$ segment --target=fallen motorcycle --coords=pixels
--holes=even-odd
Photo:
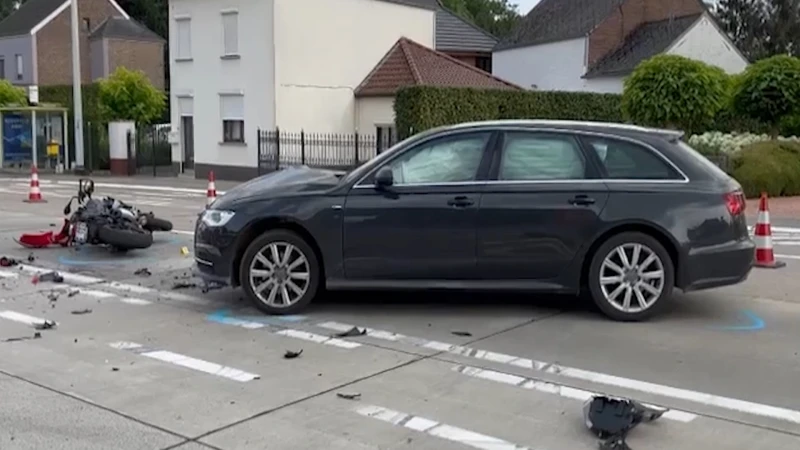
[[[65,219],[61,230],[56,235],[52,231],[36,234],[23,234],[18,242],[27,248],[40,248],[55,244],[63,246],[89,244],[107,246],[117,251],[149,248],[153,242],[152,231],[144,228],[143,223],[150,223],[151,227],[157,223],[148,221],[152,214],[143,214],[131,206],[110,198],[100,200],[92,198],[95,183],[89,179],[80,179],[79,184],[78,195],[71,197],[64,209]],[[171,229],[172,224],[167,221],[161,221],[162,229],[167,227]],[[73,214],[72,203],[77,200],[78,206]]]
[[[154,213],[150,212],[145,213],[131,205],[125,203],[121,201],[108,196],[106,196],[102,200],[110,210],[122,210],[127,211],[123,214],[128,214],[128,211],[139,222],[144,229],[152,232],[161,231],[167,232],[172,230],[173,224],[167,220],[155,217]]]

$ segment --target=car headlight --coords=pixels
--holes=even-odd
[[[231,211],[209,209],[204,211],[202,215],[201,219],[204,224],[209,227],[218,227],[223,226],[227,223],[234,217],[235,213]]]

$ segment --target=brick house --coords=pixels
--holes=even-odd
[[[529,89],[618,93],[622,92],[623,80],[641,61],[662,53],[681,55],[717,66],[729,73],[738,73],[748,65],[748,61],[720,28],[702,0],[542,0],[526,16],[511,36],[496,46],[493,55],[493,73]]]
[[[72,83],[70,12],[72,0],[29,0],[17,10],[0,23],[0,76],[17,85],[63,85]],[[154,86],[163,89],[165,84],[164,67],[164,40],[134,20],[113,0],[78,0],[81,29],[80,34],[81,77],[84,84],[103,78],[120,66],[145,72]]]

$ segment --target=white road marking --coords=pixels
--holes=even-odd
[[[99,299],[116,299],[123,303],[140,306],[152,304],[151,302],[143,299],[121,296],[117,294],[103,291],[79,288],[69,288],[67,289],[57,289],[62,292],[66,292],[77,291],[77,293]]]
[[[70,284],[83,285],[94,284],[102,282],[103,280],[99,278],[82,275],[68,272],[64,272],[56,270],[22,264],[18,265],[24,273],[35,275],[40,275],[51,272],[56,272],[61,275],[66,283]]]
[[[156,289],[135,285],[113,281],[107,281],[100,280],[101,282],[98,286],[130,293],[151,295],[171,300],[199,304],[207,304],[207,302],[203,299],[187,295],[173,292],[161,291]]]
[[[16,279],[19,275],[18,273],[10,271],[3,270],[1,271],[0,272],[0,278]]]
[[[161,191],[188,194],[198,194],[204,197],[207,193],[206,189],[184,188],[165,186],[142,185],[107,183],[98,182],[94,184],[96,188],[103,188],[120,189],[128,191],[134,190],[151,191]],[[55,182],[60,185],[68,184],[73,185],[76,183],[72,181],[59,180]],[[225,191],[221,191],[217,190],[217,196],[224,195]],[[40,181],[41,184],[44,181]]]
[[[0,318],[2,318],[20,323],[31,326],[44,323],[46,320],[44,319],[16,312],[14,311],[7,310],[5,311],[0,311]]]
[[[588,400],[597,395],[603,395],[603,394],[570,387],[548,382],[501,372],[462,365],[453,367],[453,371],[472,377],[496,382],[545,393],[558,395],[562,397],[583,401]],[[670,409],[662,416],[667,419],[687,423],[692,421],[697,418],[697,415],[692,413]],[[663,407],[647,404],[643,404],[651,408],[666,409]]]
[[[193,236],[194,234],[194,232],[192,231],[178,230],[173,230],[170,232],[177,234],[188,235]]]
[[[358,414],[395,425],[400,426],[422,433],[461,444],[470,447],[485,450],[530,450],[529,447],[520,446],[500,439],[442,423],[422,417],[412,415],[378,406],[368,405],[360,407],[355,410]]]
[[[150,349],[133,342],[116,342],[109,344],[112,348],[134,352],[139,355],[202,372],[241,382],[246,382],[259,379],[259,375],[247,372],[237,369],[198,359],[165,350]]]
[[[789,259],[800,260],[800,256],[796,255],[774,254],[776,255],[773,255],[777,258],[784,258]]]
[[[276,335],[299,339],[326,345],[329,345],[346,349],[352,349],[362,346],[359,343],[331,337],[316,334],[304,331],[289,329],[274,332]]]
[[[611,386],[678,399],[737,412],[776,419],[800,425],[800,411],[721,396],[643,381],[546,362],[468,347],[406,336],[389,332],[373,333],[368,328],[366,336],[381,339],[382,333],[393,334],[393,340],[416,346],[517,367],[540,372]],[[326,322],[316,326],[339,331],[350,330],[354,325],[333,322]]]

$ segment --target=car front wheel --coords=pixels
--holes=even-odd
[[[265,233],[251,243],[244,254],[240,268],[240,279],[243,288],[254,305],[263,312],[276,315],[293,314],[305,308],[313,299],[317,292],[320,280],[320,269],[318,260],[314,252],[305,240],[293,232],[285,230],[276,230]]]
[[[626,232],[611,237],[599,247],[592,258],[588,282],[593,301],[603,313],[612,319],[622,321],[640,321],[650,317],[662,309],[670,299],[674,283],[674,267],[667,251],[659,241],[646,234],[635,232]]]

